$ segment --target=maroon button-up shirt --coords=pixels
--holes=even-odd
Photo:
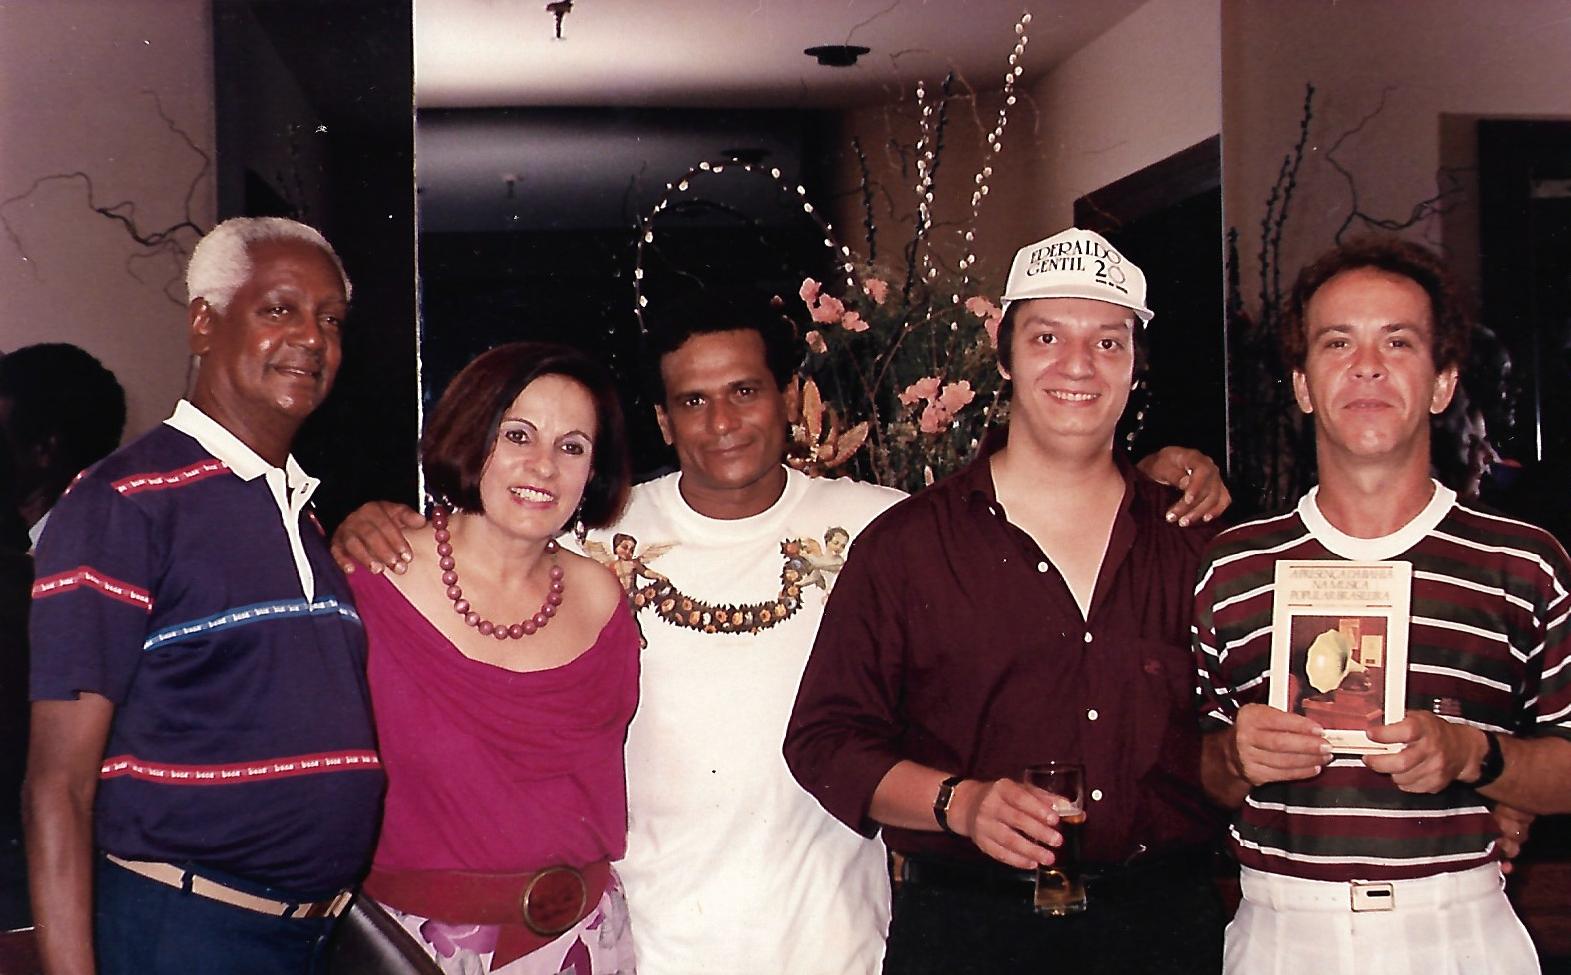
[[[794,774],[831,814],[868,836],[880,827],[867,816],[873,792],[886,773],[902,758],[976,779],[1018,777],[1025,767],[1054,759],[1085,764],[1088,814],[1081,855],[1089,862],[1113,864],[1173,847],[1212,842],[1222,820],[1200,790],[1198,713],[1190,638],[1193,589],[1200,552],[1213,533],[1209,528],[1178,528],[1163,519],[1172,492],[1141,477],[1120,457],[1126,485],[1086,620],[1065,581],[1029,535],[1009,521],[995,494],[986,453],[957,474],[890,509],[861,533],[837,582],[804,675],[783,751]],[[887,846],[905,854],[982,856],[969,841],[939,832],[887,828]]]

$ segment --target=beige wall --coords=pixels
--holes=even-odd
[[[1041,125],[1036,140],[1032,188],[1037,229],[1051,230],[1070,225],[1077,198],[1219,133],[1222,121],[1219,0],[1152,0],[1060,65],[1033,88]]]
[[[165,113],[211,158],[214,142],[210,0],[21,0],[0,4],[0,200],[23,195],[41,177],[80,170],[92,177],[97,204],[134,203],[134,219],[141,228],[166,228],[189,218],[205,229],[211,225],[215,207],[212,175],[203,176],[186,202],[203,162],[161,118],[149,91],[156,93]],[[0,243],[0,351],[43,341],[73,342],[93,353],[115,372],[128,392],[128,437],[162,420],[182,391],[187,363],[181,253],[143,248],[120,225],[91,211],[80,179],[50,181],[0,212],[9,226]],[[175,237],[187,251],[198,235],[186,229]],[[178,303],[164,294],[169,282]]]
[[[1354,4],[1329,0],[1223,0],[1224,205],[1226,223],[1239,227],[1245,294],[1250,296],[1263,207],[1283,156],[1296,140],[1306,81],[1317,86],[1310,142],[1283,244],[1283,271],[1286,282],[1301,264],[1326,247],[1352,207],[1346,183],[1324,159],[1332,144],[1385,101],[1385,108],[1335,154],[1355,177],[1362,209],[1382,218],[1406,220],[1414,204],[1437,193],[1437,169],[1455,166],[1465,192],[1447,216],[1426,218],[1409,235],[1446,249],[1464,279],[1477,278],[1476,176],[1466,168],[1476,164],[1476,143],[1467,127],[1446,115],[1571,116],[1571,9],[1566,0],[1513,0],[1508,4],[1479,3],[1474,0],[1362,0]]]
[[[1074,200],[1218,133],[1221,121],[1219,23],[1220,0],[1151,0],[1021,92],[1010,118],[975,229],[982,280],[999,287],[1015,249],[1072,223]],[[841,118],[839,141],[860,135],[880,190],[875,203],[881,260],[894,260],[897,247],[909,239],[909,220],[915,209],[914,171],[901,175],[901,158],[887,147],[891,140],[909,149],[917,139],[913,98],[908,97],[900,104],[857,109]],[[981,165],[985,134],[992,128],[1000,102],[997,93],[985,93],[977,100],[954,98],[937,182],[934,239],[941,254],[952,263],[961,255],[975,175]],[[839,169],[835,214],[844,239],[860,252],[862,215],[854,165],[848,157]],[[1001,69],[1009,38],[1000,38]]]

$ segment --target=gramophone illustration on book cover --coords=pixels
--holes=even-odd
[[[1327,738],[1338,752],[1359,753],[1399,750],[1400,746],[1375,743],[1364,733],[1369,726],[1400,721],[1404,713],[1412,565],[1405,562],[1353,562],[1337,560],[1279,561],[1276,569],[1269,704],[1310,717],[1326,730]]]

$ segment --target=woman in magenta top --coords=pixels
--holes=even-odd
[[[634,971],[632,946],[624,899],[608,864],[623,853],[627,826],[623,742],[637,700],[638,634],[615,576],[595,562],[558,548],[554,539],[570,523],[601,527],[615,518],[626,496],[628,467],[622,420],[612,384],[601,366],[566,347],[517,342],[486,352],[456,376],[435,408],[422,438],[422,464],[434,505],[429,524],[408,535],[415,555],[397,574],[354,573],[351,581],[369,639],[369,673],[381,755],[388,781],[383,827],[365,890],[414,935],[444,972],[552,975],[575,966],[579,975]]]

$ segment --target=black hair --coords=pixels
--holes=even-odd
[[[647,394],[655,405],[666,406],[666,391],[660,365],[663,356],[676,351],[694,336],[744,330],[758,333],[764,345],[766,364],[778,387],[784,389],[803,361],[805,350],[796,324],[785,312],[785,300],[759,287],[717,287],[686,283],[664,295],[651,297],[649,306],[644,309],[643,367]]]
[[[113,451],[120,443],[126,420],[125,392],[112,372],[85,350],[67,343],[47,343],[23,347],[0,357],[0,397],[10,402],[8,426],[13,446],[18,451],[51,442],[57,454],[54,474],[61,490],[79,473]]]

